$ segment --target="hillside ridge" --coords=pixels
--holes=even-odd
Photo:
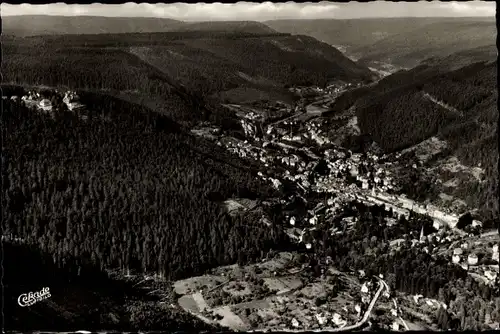
[[[242,33],[247,33],[259,35],[264,34],[276,33],[275,30],[262,23],[254,21],[229,21],[207,22],[187,22],[168,18],[146,17],[121,17],[87,16],[18,15],[20,16],[8,16],[2,17],[2,24],[3,34],[19,36],[52,35],[90,34],[143,33],[181,31],[187,32],[191,31],[230,31]]]

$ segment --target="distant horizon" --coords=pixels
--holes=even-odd
[[[22,4],[16,5],[2,3],[0,7],[2,16],[9,17],[35,15],[40,16],[91,17],[152,18],[177,20],[187,22],[228,21],[251,21],[262,22],[276,20],[325,20],[329,19],[340,20],[369,19],[416,18],[494,18],[496,11],[496,2],[477,1],[457,2],[422,1],[418,2],[395,2],[377,1],[366,3],[351,2],[347,3],[339,3],[322,1],[318,3],[296,3],[292,2],[280,3],[264,2],[260,3],[240,2],[232,4],[223,3],[199,3],[195,4],[179,3],[164,4],[134,3],[130,2],[118,5],[99,4],[95,3],[87,5],[69,5],[61,2],[41,5]]]
[[[295,20],[310,21],[314,20],[319,21],[336,20],[340,21],[355,20],[367,20],[390,19],[476,19],[495,20],[495,17],[485,16],[443,16],[421,17],[410,16],[392,17],[370,17],[348,18],[292,18],[274,19],[261,21],[246,19],[230,19],[224,20],[220,19],[188,21],[180,19],[169,17],[138,16],[116,16],[94,15],[89,15],[85,14],[83,15],[37,14],[20,14],[16,15],[1,15],[8,17],[44,16],[55,17],[91,17],[114,18],[130,18],[153,19],[175,20],[188,23],[205,22],[258,22],[263,23],[267,21],[290,21]]]

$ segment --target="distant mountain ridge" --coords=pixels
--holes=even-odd
[[[330,44],[337,45],[342,45],[351,48],[372,44],[376,41],[392,35],[406,32],[436,20],[432,18],[419,19],[415,18],[384,18],[382,19],[345,19],[289,20],[273,20],[264,22],[269,26],[277,31],[295,34],[304,34],[312,36]]]
[[[225,31],[253,34],[265,34],[276,33],[276,31],[262,23],[249,21],[186,22],[178,20],[165,18],[129,17],[74,16],[23,15],[21,16],[6,16],[2,18],[2,30],[5,35],[25,36],[44,35],[98,34],[144,33],[179,31],[187,32],[190,31],[202,31],[206,32]]]
[[[204,22],[185,23],[184,25],[177,28],[178,31],[231,31],[236,33],[259,34],[273,34],[277,33],[277,31],[262,23],[253,21],[208,21]]]
[[[496,45],[489,45],[461,51],[457,52],[445,57],[433,57],[423,60],[420,65],[430,66],[442,70],[446,69],[451,70],[455,70],[476,62],[485,61],[491,62],[492,61],[496,61],[498,55],[498,51]]]
[[[156,32],[169,31],[177,28],[185,24],[184,22],[172,19],[156,18],[139,18],[111,17],[89,16],[57,16],[35,15],[9,16],[2,17],[2,28],[3,34],[21,36],[44,35],[69,34],[92,34],[115,33],[150,32]]]
[[[496,26],[494,21],[484,21],[469,22],[466,21],[462,22],[440,22],[429,24],[411,31],[387,37],[368,46],[355,49],[352,52],[362,55],[360,61],[367,64],[371,61],[383,61],[406,67],[412,67],[417,65],[423,60],[432,56],[437,57],[444,57],[454,53],[475,48],[493,46],[496,44]]]
[[[285,33],[309,35],[331,45],[345,49],[345,54],[352,58],[357,59],[363,64],[380,69],[380,63],[388,63],[408,68],[416,66],[422,61],[430,57],[443,57],[459,51],[480,47],[491,46],[496,46],[496,26],[494,17],[431,18],[409,18],[392,18],[337,20],[333,19],[323,20],[288,20],[266,21],[267,25],[279,32]]]
[[[263,22],[268,26],[279,32],[295,34],[303,34],[312,36],[330,44],[338,44],[353,48],[370,45],[379,40],[395,35],[411,32],[426,26],[436,24],[448,24],[485,23],[495,24],[495,17],[470,17],[450,18],[438,17],[434,18],[400,17],[398,18],[373,18],[351,19],[303,19],[271,20]]]
[[[234,29],[245,29],[246,33],[209,31],[185,31],[157,33],[148,33],[76,35],[49,35],[19,38],[6,35],[3,40],[4,68],[3,74],[5,82],[17,82],[16,77],[31,83],[44,83],[29,74],[36,69],[51,87],[61,80],[47,80],[51,73],[58,73],[63,69],[75,77],[78,87],[94,86],[121,90],[151,89],[157,92],[158,81],[164,82],[164,76],[170,78],[169,85],[174,81],[185,86],[188,91],[196,92],[204,96],[227,92],[229,101],[239,100],[247,101],[248,93],[266,96],[275,91],[279,100],[291,95],[286,86],[301,85],[315,85],[324,86],[335,80],[340,80],[361,82],[374,80],[375,76],[369,69],[350,60],[334,47],[308,36],[293,36],[270,32],[267,28],[257,35],[258,23],[226,23]],[[144,68],[145,73],[136,73],[136,67],[142,69],[145,64],[153,65],[154,69]],[[219,29],[220,24],[208,24],[210,29]],[[123,74],[123,82],[117,78],[117,72]],[[206,23],[199,23],[195,29],[203,28]],[[40,53],[44,55],[43,59],[38,58]],[[146,90],[148,96],[155,95]]]
[[[129,51],[145,61],[166,73],[170,73],[188,87],[194,88],[192,83],[197,82],[195,86],[202,87],[207,93],[226,92],[232,96],[243,89],[257,90],[267,94],[272,91],[284,91],[285,86],[302,85],[316,85],[323,86],[336,79],[351,81],[369,81],[374,79],[374,74],[368,69],[351,61],[335,48],[308,36],[259,36],[258,38],[196,39],[187,39],[163,46],[133,47]]]

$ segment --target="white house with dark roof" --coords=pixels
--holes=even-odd
[[[52,105],[51,101],[47,99],[44,99],[40,101],[39,106],[42,110],[47,111],[51,111],[52,109]]]
[[[478,261],[478,256],[476,254],[472,253],[473,254],[469,254],[468,259],[468,264],[471,265],[477,265]]]

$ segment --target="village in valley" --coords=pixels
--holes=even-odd
[[[246,136],[244,140],[225,135],[222,130],[212,126],[200,127],[191,132],[214,141],[239,157],[259,161],[263,167],[257,174],[278,189],[285,189],[286,197],[278,201],[288,211],[283,226],[290,238],[304,247],[305,251],[314,254],[317,242],[314,236],[318,225],[327,225],[333,238],[349,232],[358,219],[357,215],[346,216],[345,206],[354,200],[368,206],[381,206],[392,213],[385,223],[389,226],[396,224],[400,217],[410,218],[412,214],[422,215],[433,221],[432,227],[413,232],[390,242],[391,252],[397,252],[401,243],[408,243],[433,256],[446,255],[450,262],[466,270],[471,276],[489,286],[498,286],[498,232],[483,232],[481,221],[458,199],[454,199],[456,205],[442,205],[440,201],[420,203],[410,199],[402,191],[398,176],[403,168],[423,171],[422,164],[440,151],[431,145],[416,148],[417,154],[408,154],[409,150],[389,155],[383,154],[375,147],[364,153],[355,153],[340,146],[344,136],[360,133],[353,109],[333,116],[323,117],[330,103],[351,85],[330,86],[326,91],[316,87],[294,89],[302,98],[294,105],[277,102],[262,109],[256,107],[232,104],[225,106],[238,115]],[[343,273],[336,271],[327,258],[320,259],[321,275],[317,278],[305,273],[307,268],[294,266],[294,260],[299,254],[283,253],[258,265],[243,267],[234,266],[218,270],[217,274],[187,279],[176,283],[175,290],[181,297],[178,302],[185,309],[211,322],[216,322],[232,329],[255,330],[322,330],[335,331],[364,326],[363,315],[373,311],[387,318],[383,322],[389,330],[412,330],[433,329],[431,317],[441,307],[446,309],[447,305],[436,300],[390,291],[382,277],[365,277],[363,272]],[[229,199],[225,203],[232,214],[256,209],[256,202],[246,199]],[[402,318],[402,308],[408,314],[412,314],[413,321]],[[342,217],[341,224],[332,223],[337,217]],[[261,222],[270,224],[264,213]],[[376,295],[380,284],[384,293]]]
[[[440,308],[447,308],[446,303],[418,295],[411,295],[391,290],[382,274],[369,276],[362,269],[344,273],[335,268],[330,257],[315,253],[322,242],[316,233],[319,226],[328,230],[331,239],[350,233],[360,217],[353,211],[348,210],[350,203],[356,202],[368,206],[382,206],[388,213],[385,224],[392,227],[402,216],[409,220],[414,213],[425,216],[433,221],[432,227],[410,232],[390,242],[390,252],[397,252],[402,244],[410,244],[432,256],[445,255],[451,263],[464,269],[471,276],[489,286],[499,285],[498,266],[499,252],[496,232],[483,231],[482,222],[466,211],[456,212],[433,203],[418,203],[402,193],[398,176],[401,169],[419,169],[422,162],[414,155],[407,159],[402,159],[403,153],[384,155],[374,146],[366,153],[355,153],[340,146],[344,136],[360,133],[354,111],[350,110],[338,115],[323,117],[330,103],[351,85],[341,84],[323,90],[315,87],[295,89],[302,98],[294,105],[278,102],[262,107],[231,104],[225,106],[239,117],[246,138],[238,138],[225,134],[223,130],[209,124],[193,129],[192,133],[212,141],[242,158],[258,161],[262,167],[256,175],[284,193],[284,197],[261,202],[243,198],[228,199],[223,203],[230,214],[237,215],[256,210],[262,214],[261,223],[271,225],[266,209],[273,205],[283,207],[284,217],[281,227],[302,251],[278,252],[268,256],[260,263],[244,266],[234,265],[216,268],[209,274],[177,281],[173,287],[179,303],[170,307],[179,307],[208,323],[217,324],[233,330],[341,331],[351,329],[362,329],[370,325],[370,316],[376,313],[378,327],[395,330],[415,330],[436,329],[431,316]],[[47,113],[55,117],[62,112],[69,112],[87,120],[85,105],[81,103],[76,92],[40,91],[33,90],[22,96],[3,96],[26,105],[35,111]],[[429,156],[436,152],[425,152]]]

